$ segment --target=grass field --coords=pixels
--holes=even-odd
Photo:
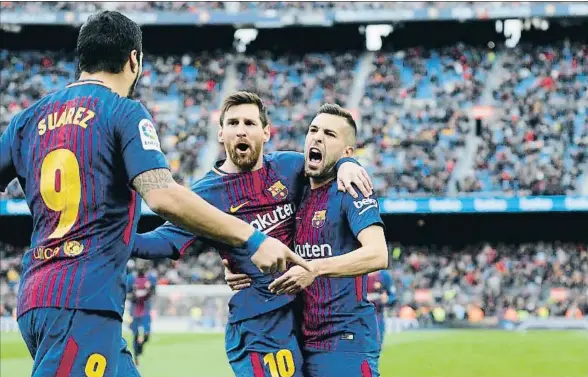
[[[523,333],[478,330],[474,331],[447,331],[409,332],[388,335],[380,362],[381,377],[588,377],[588,331],[538,331]],[[155,334],[146,348],[140,369],[142,377],[233,377],[224,355],[223,336],[215,334]],[[30,376],[31,361],[26,348],[18,333],[0,333],[0,377],[23,377]]]

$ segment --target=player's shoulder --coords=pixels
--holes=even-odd
[[[199,179],[190,186],[192,191],[201,195],[212,191],[217,191],[221,186],[222,180],[223,180],[222,176],[217,173],[213,170],[208,171],[203,177]]]
[[[304,159],[304,157],[302,153],[291,151],[273,151],[275,152],[266,153],[264,156],[265,161],[272,164],[286,164],[298,161],[298,162]]]
[[[22,126],[32,119],[39,115],[40,112],[44,110],[43,107],[47,105],[47,104],[51,102],[52,95],[50,94],[38,100],[32,104],[28,107],[18,112],[12,117],[12,121],[16,127]]]
[[[126,97],[115,96],[118,98],[114,99],[116,109],[123,114],[133,117],[141,116],[151,121],[152,118],[149,112],[145,106],[141,101],[130,99]]]
[[[350,194],[346,192],[337,191],[337,195],[339,195],[342,203],[345,208],[352,206],[358,209],[362,209],[365,207],[378,207],[378,199],[375,193],[369,196],[365,196],[357,187],[358,186],[353,185],[358,197],[355,198]],[[334,184],[335,188],[333,189],[337,190],[337,184],[335,180]]]

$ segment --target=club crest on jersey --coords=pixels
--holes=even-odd
[[[324,224],[326,220],[326,210],[322,210],[320,211],[315,211],[312,220],[312,226],[315,228],[321,228]]]
[[[285,199],[288,195],[288,191],[286,187],[281,181],[277,181],[267,189],[270,192],[274,199]]]
[[[160,151],[160,143],[157,134],[156,130],[152,122],[148,119],[142,119],[139,123],[139,131],[142,145],[145,150],[155,150]]]
[[[66,256],[73,257],[80,255],[83,251],[84,247],[80,242],[76,241],[67,241],[64,245],[63,249]]]

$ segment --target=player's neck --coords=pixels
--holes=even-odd
[[[333,176],[328,176],[330,177],[318,178],[310,178],[310,182],[311,190],[314,190],[324,186],[332,182],[335,177]]]
[[[105,72],[98,72],[94,73],[82,72],[80,76],[79,80],[92,80],[101,81],[103,85],[107,87],[117,94],[122,97],[128,97],[129,88],[122,84],[119,75]]]
[[[260,170],[263,166],[263,155],[260,155],[260,157],[252,169],[243,169],[241,168],[237,165],[229,158],[227,158],[223,164],[219,167],[219,169],[226,173],[233,174],[246,172],[250,172]]]

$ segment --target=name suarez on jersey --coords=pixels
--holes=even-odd
[[[85,107],[80,106],[78,107],[70,107],[49,114],[38,122],[38,132],[39,136],[44,135],[48,130],[51,131],[66,125],[75,125],[85,129],[89,126],[88,122],[92,120],[95,116],[95,112]]]

